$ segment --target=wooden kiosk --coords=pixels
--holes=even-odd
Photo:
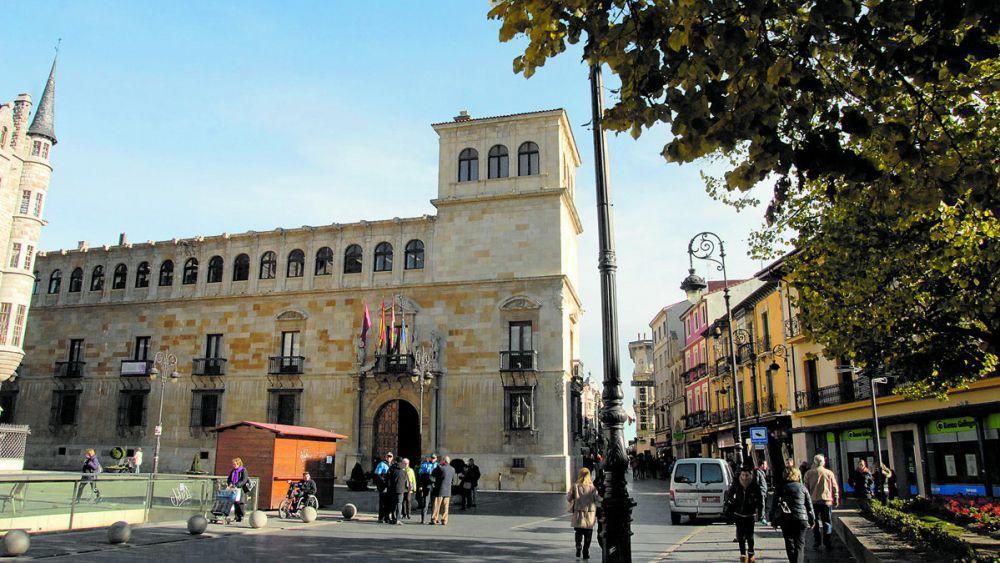
[[[308,471],[317,485],[317,495],[320,505],[331,505],[334,501],[336,441],[348,437],[333,432],[309,427],[243,421],[211,429],[217,436],[215,475],[228,475],[232,469],[232,458],[240,457],[251,476],[260,478],[260,490],[255,492],[258,509],[276,509],[286,495],[288,487],[287,481],[300,481],[303,472]]]

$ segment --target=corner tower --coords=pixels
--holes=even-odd
[[[0,268],[0,381],[8,380],[20,364],[23,354],[22,344],[28,309],[36,281],[33,268],[42,226],[44,222],[42,214],[51,176],[50,151],[57,141],[54,130],[54,106],[56,61],[54,60],[44,89],[30,126],[24,135],[23,125],[27,120],[30,98],[21,96],[15,101],[13,115],[14,134],[9,145],[0,147],[0,224],[9,225],[9,229],[0,228],[0,248],[6,249]]]

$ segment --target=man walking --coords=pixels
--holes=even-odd
[[[766,515],[770,507],[767,501],[768,501],[769,484],[768,473],[769,466],[766,459],[761,461],[755,473],[755,480],[760,490],[761,496],[765,503],[765,509],[761,516],[761,524],[768,525]]]
[[[379,523],[388,523],[389,519],[389,507],[387,495],[388,481],[389,470],[393,460],[393,456],[392,452],[387,452],[383,460],[379,461],[373,472],[374,476],[374,480],[378,493],[378,519]]]
[[[416,480],[415,473],[411,466],[408,458],[402,458],[403,470],[406,480],[405,492],[403,494],[402,517],[409,520],[411,517],[411,510],[412,496],[416,490]]]
[[[814,549],[819,549],[822,531],[822,540],[828,550],[832,550],[832,511],[839,503],[839,487],[834,473],[825,467],[825,457],[821,454],[816,454],[813,459],[813,468],[806,473],[804,480],[804,485],[809,492],[813,503],[816,521],[814,529]]]
[[[432,454],[429,458],[427,458],[422,462],[417,475],[417,490],[418,504],[421,511],[421,524],[425,523],[426,516],[429,509],[430,493],[432,485],[432,473],[438,466],[436,454]]]
[[[476,466],[473,458],[470,458],[462,475],[462,511],[469,507],[476,507],[477,494],[478,483],[481,477],[480,469]]]
[[[451,494],[453,483],[455,476],[455,470],[450,464],[450,456],[445,456],[442,462],[432,473],[432,477],[434,481],[432,492],[433,501],[434,505],[430,524],[436,524],[447,525],[451,498]]]
[[[402,503],[408,480],[402,464],[397,460],[391,466],[388,475],[388,480],[387,495],[389,511],[389,523],[396,525],[402,525]]]

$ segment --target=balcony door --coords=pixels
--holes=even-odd
[[[297,372],[299,364],[296,357],[300,355],[299,342],[300,331],[283,331],[281,335],[281,372]]]
[[[510,365],[513,368],[524,369],[532,369],[532,354],[534,349],[532,342],[532,325],[531,321],[513,321],[509,323],[509,342],[508,349],[510,352]]]

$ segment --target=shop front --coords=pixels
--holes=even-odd
[[[925,426],[926,450],[931,493],[943,495],[980,496],[987,495],[987,486],[991,487],[993,496],[1000,494],[998,479],[998,435],[1000,427],[1000,413],[982,417],[968,416],[931,420]]]

